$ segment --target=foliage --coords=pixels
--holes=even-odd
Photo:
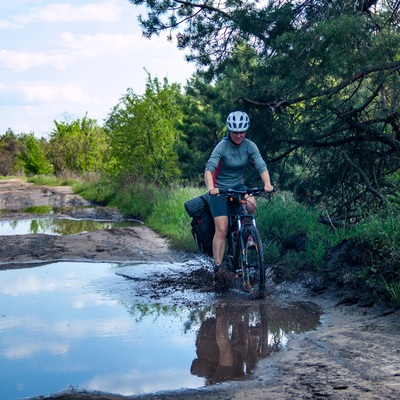
[[[400,307],[400,280],[396,282],[392,282],[388,283],[385,279],[384,283],[387,290],[398,307]]]
[[[51,174],[49,175],[34,175],[27,178],[27,182],[33,183],[37,185],[52,186],[73,186],[73,187],[77,184],[76,177],[68,179],[61,178]]]
[[[199,186],[204,184],[204,168],[213,148],[224,135],[224,124],[221,122],[224,117],[223,110],[220,104],[220,92],[214,87],[209,85],[199,76],[192,78],[191,82],[187,85],[185,95],[182,99],[182,120],[179,129],[182,133],[177,148],[177,153],[179,160],[179,165],[182,172],[182,180]]]
[[[39,140],[34,137],[33,133],[26,135],[20,135],[18,139],[25,144],[25,149],[19,152],[17,156],[17,160],[23,168],[25,174],[32,175],[30,174],[38,175],[42,174],[44,175],[53,173],[53,166],[47,158],[45,152],[46,146],[46,142],[43,140]]]
[[[400,218],[398,214],[389,214],[374,215],[370,217],[361,225],[356,230],[357,235],[356,240],[366,248],[368,248],[368,252],[365,253],[363,267],[369,271],[368,276],[372,276],[381,279],[383,278],[391,283],[399,279],[400,273],[400,252],[399,248],[400,238]]]
[[[167,185],[181,175],[177,164],[176,147],[180,139],[179,132],[175,127],[176,123],[180,121],[181,117],[179,102],[181,95],[179,85],[175,84],[169,85],[166,78],[162,85],[157,78],[152,80],[149,76],[144,96],[135,95],[130,88],[109,115],[105,125],[110,145],[110,156],[108,160],[107,171],[116,177],[131,175],[138,178],[145,178],[150,184]]]
[[[179,188],[168,192],[158,192],[156,198],[154,206],[151,213],[146,222],[154,229],[170,239],[172,244],[184,249],[192,251],[196,249],[191,232],[191,219],[187,214],[183,205],[185,201],[198,196],[204,194],[204,190],[191,188]]]
[[[115,197],[117,189],[115,184],[110,183],[108,180],[103,177],[96,181],[82,181],[76,182],[73,186],[75,192],[83,197],[88,200],[100,205],[106,205],[111,203]]]
[[[4,176],[22,172],[22,166],[18,165],[17,158],[20,153],[26,150],[26,147],[23,142],[20,141],[18,137],[12,130],[8,129],[6,133],[0,137],[0,175]]]
[[[133,186],[128,185],[120,187],[116,190],[115,196],[108,205],[118,207],[125,216],[129,218],[134,218],[142,220],[146,220],[151,213],[154,206],[155,198],[155,193],[156,187],[142,183],[138,185],[137,180]],[[137,190],[140,185],[141,190]]]
[[[306,265],[320,271],[323,267],[325,252],[344,238],[346,234],[344,230],[339,230],[333,231],[325,226],[318,223],[318,213],[312,209],[298,203],[290,193],[281,192],[274,195],[271,201],[266,202],[258,201],[257,214],[258,214],[257,225],[260,230],[265,241],[265,246],[266,252],[265,257],[268,262],[273,263],[287,258],[290,264],[296,261],[300,265]]]
[[[294,190],[297,199],[313,205],[321,205],[334,218],[346,221],[360,221],[366,212],[387,207],[389,198],[398,207],[400,156],[399,128],[400,116],[398,112],[400,80],[400,38],[397,18],[399,4],[391,0],[362,2],[345,0],[335,2],[307,1],[271,1],[262,4],[252,0],[224,1],[214,4],[205,2],[132,0],[132,4],[148,6],[149,15],[140,18],[144,34],[149,37],[162,31],[175,32],[179,47],[188,51],[188,59],[195,61],[204,70],[199,76],[216,87],[199,103],[199,109],[209,104],[209,115],[217,116],[226,106],[245,109],[252,117],[252,131],[260,145],[263,154],[269,155],[275,182],[283,189]],[[207,127],[203,132],[208,139]],[[194,158],[201,160],[200,154]]]
[[[81,174],[85,172],[90,172],[102,170],[107,149],[106,137],[103,128],[98,126],[96,120],[91,119],[86,115],[81,119],[77,119],[70,122],[60,122],[54,121],[56,127],[50,135],[50,139],[46,150],[47,156],[54,167],[54,171],[57,175],[69,171]]]

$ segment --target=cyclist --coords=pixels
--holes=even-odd
[[[204,174],[205,184],[210,195],[209,200],[209,205],[214,219],[215,229],[215,234],[213,240],[213,244],[214,272],[216,279],[220,276],[225,274],[222,264],[225,248],[225,241],[228,229],[228,205],[227,201],[222,201],[218,198],[219,190],[233,189],[238,190],[242,190],[246,188],[243,179],[244,168],[248,162],[252,163],[258,172],[264,184],[264,191],[269,192],[273,191],[267,166],[261,155],[257,145],[245,137],[250,125],[250,121],[248,115],[242,111],[234,111],[227,116],[226,126],[229,134],[215,146],[206,165]],[[256,204],[254,198],[248,201],[248,212],[254,212]]]

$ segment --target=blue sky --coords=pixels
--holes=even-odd
[[[194,66],[185,61],[183,52],[177,50],[174,42],[168,42],[165,35],[148,39],[143,37],[137,21],[138,14],[146,10],[133,6],[128,0],[0,0],[0,136],[10,127],[16,134],[34,132],[36,137],[45,137],[54,129],[54,121],[68,121],[83,117],[86,112],[101,125],[111,109],[126,92],[127,88],[131,88],[139,95],[143,93],[147,77],[145,69],[154,77],[184,84],[194,71]]]

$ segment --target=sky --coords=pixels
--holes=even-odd
[[[165,34],[149,39],[143,37],[137,18],[140,13],[146,15],[146,10],[134,6],[127,0],[0,0],[0,137],[10,128],[16,134],[33,132],[37,138],[47,138],[55,126],[54,121],[73,121],[86,115],[102,125],[108,114],[130,87],[138,96],[144,93],[148,73],[154,78],[185,84],[195,70],[194,65],[185,61],[184,52],[177,50],[175,42],[168,42]]]

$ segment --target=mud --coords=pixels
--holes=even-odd
[[[312,278],[308,277],[307,286],[304,281],[295,284],[283,283],[272,285],[269,298],[283,303],[290,301],[312,301],[323,309],[322,323],[318,329],[302,334],[291,334],[286,349],[258,362],[252,380],[227,382],[194,390],[184,390],[126,397],[115,394],[92,392],[77,392],[73,390],[48,397],[39,396],[40,400],[92,399],[103,400],[130,399],[189,399],[207,398],[212,400],[239,399],[257,400],[266,399],[400,399],[400,310],[377,304],[370,304],[365,308],[346,300],[353,298],[351,293],[339,291],[335,288],[327,289],[317,295],[307,289]],[[58,237],[43,235],[0,236],[0,269],[24,268],[57,260],[123,261],[157,261],[180,262],[196,257],[173,249],[166,240],[143,226],[115,229]],[[0,181],[0,208],[6,209],[0,216],[2,220],[33,217],[29,214],[10,211],[37,205],[63,206],[90,205],[81,198],[73,194],[70,188],[37,187],[18,180]],[[174,279],[157,281],[143,296],[159,296],[164,292],[189,289],[201,291],[213,289],[207,269],[199,263],[199,269],[186,277],[182,274]],[[88,207],[85,214],[97,218],[100,212],[119,218],[117,210],[101,210]],[[62,215],[52,215],[56,218]]]

